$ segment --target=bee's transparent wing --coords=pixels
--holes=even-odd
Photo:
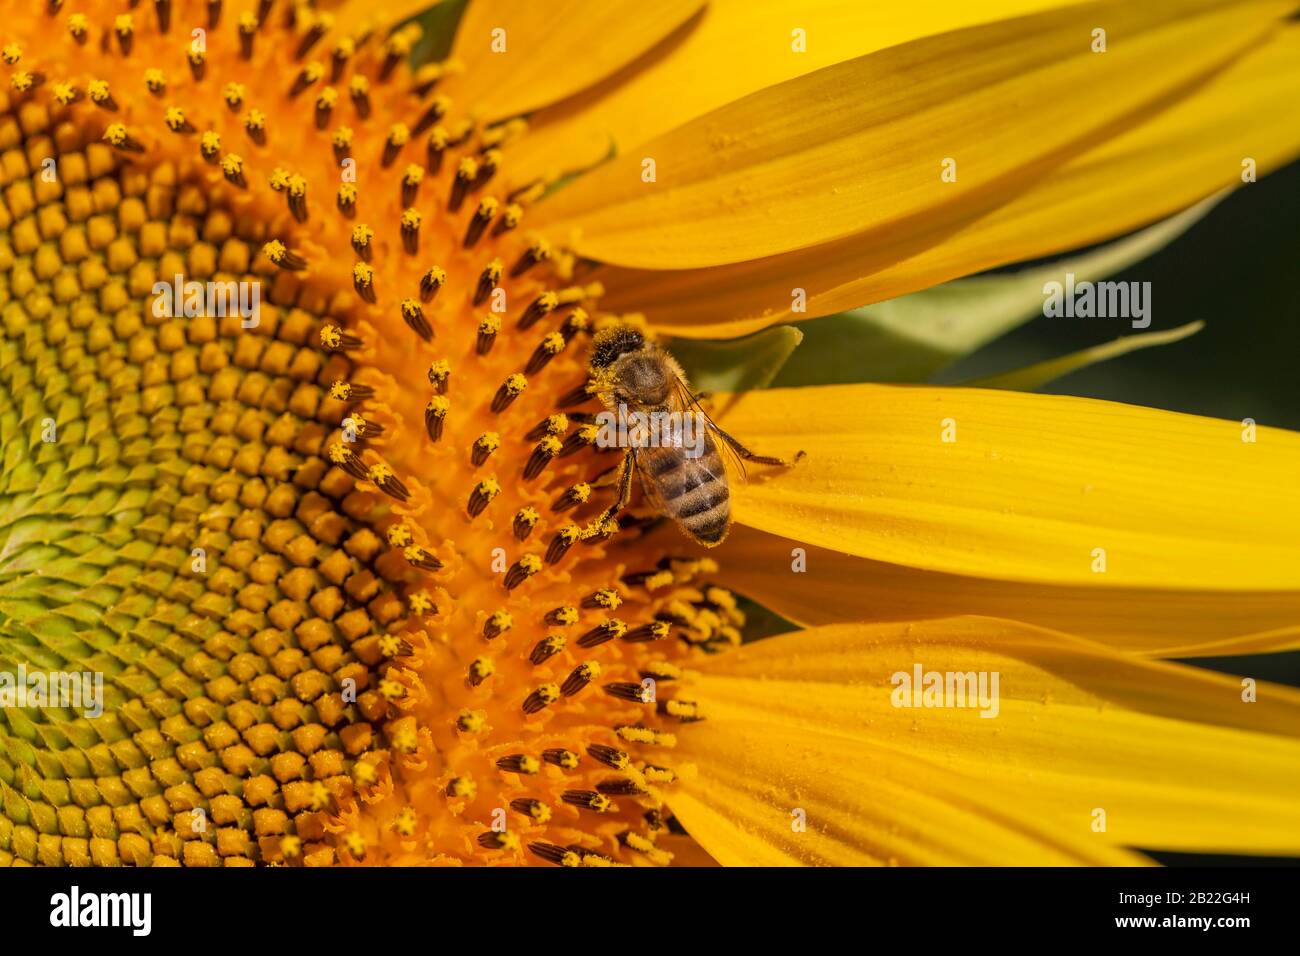
[[[744,461],[736,451],[727,437],[703,408],[685,381],[677,376],[676,385],[684,413],[689,413],[693,410],[700,416],[700,420],[712,435],[715,444],[720,450],[720,456],[729,475],[742,482],[746,480],[747,475]]]

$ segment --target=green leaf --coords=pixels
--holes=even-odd
[[[754,334],[737,339],[725,340],[673,339],[666,346],[686,372],[690,382],[695,389],[710,392],[740,392],[766,387],[771,384],[803,339],[803,333],[792,325],[770,327]]]
[[[413,68],[432,62],[436,62],[446,59],[450,53],[458,25],[469,0],[443,0],[407,22],[418,22],[423,30],[421,38],[411,51],[411,64]]]
[[[1043,312],[1045,282],[1062,280],[1066,272],[1074,273],[1077,281],[1096,281],[1143,260],[1187,231],[1226,195],[1224,191],[1176,215],[1114,242],[1043,266],[961,279],[913,294],[854,310],[794,324],[807,338],[772,384],[779,387],[860,382],[913,382],[926,380],[947,366]]]
[[[964,386],[1013,390],[1032,391],[1073,371],[1138,350],[1180,341],[1200,331],[1206,324],[1201,321],[1195,321],[1170,330],[1125,336],[1110,342],[1003,373],[962,382]]]

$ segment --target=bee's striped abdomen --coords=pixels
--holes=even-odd
[[[697,458],[689,458],[681,448],[655,447],[642,450],[642,472],[648,482],[653,484],[664,513],[678,522],[687,533],[701,544],[715,545],[725,537],[730,525],[730,497],[724,464],[712,436],[706,433],[703,451]]]

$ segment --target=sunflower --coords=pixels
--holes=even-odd
[[[0,861],[55,865],[1141,863],[1140,849],[1300,854],[1300,693],[1166,660],[1294,649],[1300,629],[1300,437],[1282,431],[1080,399],[993,390],[856,384],[761,389],[712,402],[721,426],[762,455],[807,455],[791,468],[756,467],[732,488],[735,528],[720,548],[700,548],[641,500],[613,518],[620,455],[598,442],[592,336],[631,327],[648,341],[729,338],[904,295],[984,269],[1097,243],[1164,219],[1241,181],[1244,156],[1263,174],[1300,154],[1300,129],[1276,120],[1300,91],[1300,33],[1293,0],[1163,0],[1071,6],[1048,0],[762,3],[693,0],[445,4],[418,21],[423,2],[4,2],[1,159],[0,664],[7,671],[102,674],[103,715],[52,704],[0,710]],[[984,709],[924,706],[933,674],[996,683]],[[799,629],[745,641],[754,600]],[[449,50],[421,30],[459,14]]]

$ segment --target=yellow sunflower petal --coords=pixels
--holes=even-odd
[[[929,37],[823,69],[763,90],[700,118],[589,174],[581,189],[563,190],[538,209],[537,221],[585,255],[619,265],[672,269],[732,263],[829,242],[871,227],[920,243],[1005,200],[1076,152],[1146,117],[1165,99],[1231,61],[1267,34],[1292,5],[1288,0],[1149,1],[1068,8]],[[1101,22],[1114,38],[1105,53],[1093,52],[1090,33]]]
[[[601,271],[610,308],[643,310],[652,322],[673,334],[712,337],[744,334],[776,322],[809,318],[888,299],[992,267],[1089,245],[1165,217],[1221,190],[1242,183],[1243,160],[1254,160],[1257,176],[1264,176],[1300,153],[1300,125],[1281,120],[1300,96],[1300,27],[1292,26],[1205,84],[1175,106],[1055,170],[1008,204],[960,228],[931,237],[920,251],[910,235],[870,232],[810,249],[723,267],[672,272],[610,268]],[[790,312],[794,288],[806,291],[806,311]]]
[[[465,70],[446,80],[442,89],[454,99],[470,104],[487,121],[519,114],[555,102],[602,80],[645,52],[699,11],[705,0],[660,0],[649,4],[640,0],[603,0],[595,5],[587,0],[549,0],[545,2],[488,2],[477,0],[471,2],[458,28],[451,57],[462,64]]]
[[[975,389],[861,385],[755,391],[742,396],[721,419],[722,426],[759,452],[787,456],[802,448],[808,457],[786,471],[758,474],[734,488],[735,517],[741,523],[808,544],[897,564],[980,577],[1074,585],[1217,590],[1294,590],[1300,587],[1300,510],[1294,494],[1300,474],[1300,434],[1088,399]]]
[[[697,758],[701,779],[688,785],[694,799],[726,814],[715,800],[747,785],[773,816],[781,800],[816,795],[829,811],[850,804],[861,776],[910,760],[907,776],[924,792],[934,793],[927,768],[948,788],[942,770],[959,778],[958,795],[1014,794],[1014,816],[1067,841],[1083,840],[1130,847],[1271,853],[1300,851],[1300,740],[1300,691],[1259,684],[1257,702],[1246,703],[1240,680],[1185,666],[1127,658],[1105,648],[1015,623],[984,618],[958,618],[920,623],[826,627],[757,642],[702,664],[702,674],[681,692],[696,700],[709,730],[698,744],[694,725],[680,735],[679,753]],[[924,673],[987,675],[985,704],[919,708],[896,675],[914,676],[918,663]],[[877,805],[864,830],[882,818],[909,817],[910,806]],[[707,822],[691,833],[717,857]],[[827,759],[836,754],[858,758],[846,766]],[[814,755],[807,780],[802,775],[805,752]],[[731,750],[723,741],[738,733],[743,745]],[[682,821],[691,830],[694,805],[688,804]],[[989,847],[987,858],[999,862],[1000,847]]]
[[[512,147],[506,172],[517,185],[594,165],[608,155],[612,143],[620,154],[707,112],[763,88],[853,57],[929,35],[1064,5],[1070,0],[916,0],[906,3],[868,3],[861,0],[806,0],[793,9],[787,0],[711,0],[699,18],[632,68],[565,102],[548,107],[531,118],[529,135]]]
[[[719,719],[692,725],[677,753],[688,761],[671,796],[670,809],[700,845],[724,866],[1003,865],[1140,865],[1142,858],[1088,834],[1085,825],[1067,832],[1065,827],[1046,827],[1025,817],[1010,789],[995,784],[974,786],[954,773],[872,743],[867,737],[821,733],[764,716],[753,720],[719,706]]]
[[[722,585],[754,599],[791,621],[807,626],[851,622],[923,621],[958,615],[1002,616],[1084,637],[1125,651],[1167,657],[1228,656],[1300,649],[1300,591],[1214,591],[1031,584],[984,579],[915,569],[849,555],[743,527],[733,529],[717,579]]]

